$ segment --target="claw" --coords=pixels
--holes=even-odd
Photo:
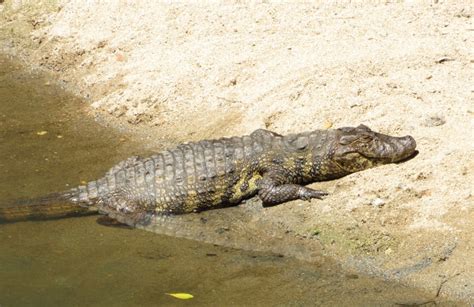
[[[319,199],[323,199],[323,197],[329,195],[326,191],[314,190],[308,189],[306,189],[301,193],[300,198],[300,199],[309,201],[314,198]]]
[[[320,193],[319,193],[314,196],[312,197],[314,198],[321,199],[325,198],[323,197],[329,195],[328,193],[324,192]]]

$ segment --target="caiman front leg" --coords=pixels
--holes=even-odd
[[[273,206],[289,201],[298,199],[307,200],[314,199],[312,198],[320,199],[328,194],[326,191],[316,190],[300,185],[287,182],[292,178],[284,172],[274,171],[266,172],[258,184],[258,194],[262,202],[264,207]]]

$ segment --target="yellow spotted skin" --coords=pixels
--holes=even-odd
[[[237,203],[244,199],[251,197],[257,193],[258,187],[257,183],[263,176],[257,172],[255,172],[252,174],[247,174],[244,170],[244,175],[232,188],[232,192],[231,196],[229,200],[232,203]]]

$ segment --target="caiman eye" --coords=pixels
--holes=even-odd
[[[345,135],[347,136],[342,136],[339,141],[340,144],[343,145],[348,145],[355,141],[358,138],[353,135]]]
[[[372,140],[373,138],[372,136],[367,134],[364,134],[360,136],[359,139],[360,140],[364,142],[368,142]]]

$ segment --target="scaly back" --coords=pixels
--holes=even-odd
[[[248,136],[199,141],[180,145],[173,149],[163,151],[147,158],[143,158],[135,156],[121,162],[109,170],[103,178],[71,190],[71,199],[76,202],[91,205],[97,205],[101,211],[116,210],[132,213],[136,211],[154,211],[158,213],[165,213],[178,214],[235,204],[243,199],[233,197],[233,187],[240,180],[243,169],[247,167],[249,161],[278,144],[273,138],[280,136],[272,132],[264,130],[258,130]],[[251,190],[249,194],[256,194]],[[241,195],[247,197],[251,195]]]

